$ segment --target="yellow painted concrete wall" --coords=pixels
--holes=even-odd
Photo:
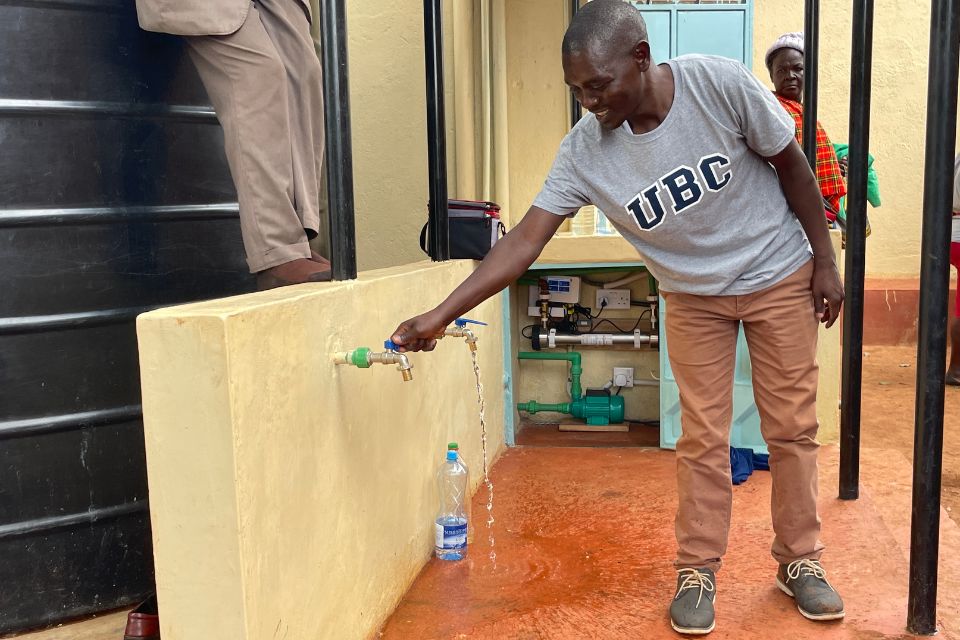
[[[417,262],[425,258],[419,247],[419,232],[427,216],[428,181],[423,10],[422,2],[411,0],[387,2],[351,0],[346,3],[358,265],[361,271]],[[475,23],[490,0],[443,0],[448,179],[450,197],[477,199],[493,196],[493,188],[485,195],[474,178],[481,155],[473,120],[474,102],[479,101],[479,43],[474,39]],[[323,251],[326,241],[319,239],[318,246]],[[317,24],[313,36],[320,37]],[[318,14],[318,0],[312,0]]]
[[[427,183],[426,111],[422,3],[415,0],[399,0],[395,2],[354,1],[346,2],[347,17],[355,202],[359,268],[365,270],[410,263],[425,258],[418,245],[419,231],[426,219]]]
[[[391,611],[431,553],[437,496],[434,476],[448,441],[456,439],[472,472],[474,489],[480,483],[480,434],[474,381],[468,351],[462,340],[444,340],[433,354],[413,354],[414,380],[405,384],[393,366],[376,365],[370,370],[334,366],[330,354],[360,346],[379,347],[399,321],[429,308],[471,272],[473,263],[420,264],[363,274],[358,281],[296,287],[155,311],[138,318],[146,444],[157,583],[164,637],[182,640],[292,638],[346,640],[370,637]],[[481,330],[480,356],[486,395],[489,447],[494,457],[503,448],[502,341],[498,329]],[[471,315],[496,327],[501,311],[499,297],[483,304]]]
[[[560,57],[560,45],[567,21],[563,3],[552,0],[508,0],[505,7],[506,43],[506,63],[509,181],[510,202],[515,216],[522,216],[540,189],[562,140],[569,128],[568,103],[569,92],[564,83]]]

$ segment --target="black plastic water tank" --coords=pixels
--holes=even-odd
[[[132,0],[0,0],[0,627],[0,634],[41,626],[134,602],[154,588],[134,320],[141,311],[159,306],[244,292],[254,287],[243,260],[234,191],[222,150],[222,133],[191,64],[177,38],[143,33],[137,26]]]

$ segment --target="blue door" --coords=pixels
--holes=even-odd
[[[752,23],[752,3],[745,0],[739,3],[713,3],[691,4],[664,3],[652,4],[637,2],[632,3],[642,12],[647,23],[653,59],[657,62],[689,53],[698,53],[724,56],[738,60],[750,68],[752,45],[751,31]]]

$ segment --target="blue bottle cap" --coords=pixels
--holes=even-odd
[[[457,459],[457,452],[452,450],[448,450],[446,453],[446,460],[449,461],[456,461]]]

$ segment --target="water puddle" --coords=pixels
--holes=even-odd
[[[489,557],[495,568],[496,564],[495,541],[492,526],[495,521],[493,513],[494,488],[488,474],[487,436],[484,413],[485,406],[477,354],[476,350],[471,350],[472,364],[476,380],[481,430],[482,460],[483,481],[487,489],[488,495],[486,507],[488,514],[487,518],[488,538],[490,549]]]

